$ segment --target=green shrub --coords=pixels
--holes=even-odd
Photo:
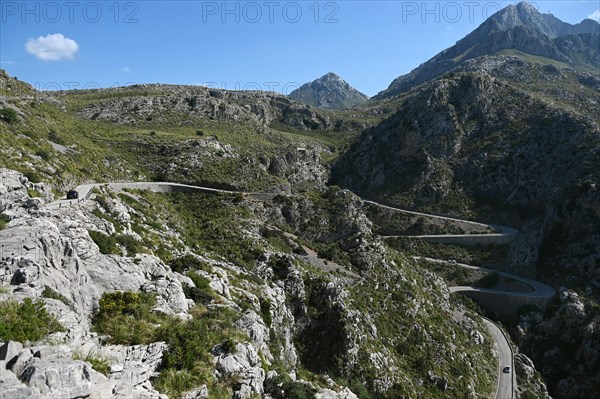
[[[117,254],[119,253],[118,249],[116,245],[116,241],[113,234],[110,236],[98,231],[88,231],[89,235],[99,248],[101,254]]]
[[[287,238],[282,231],[274,229],[262,228],[260,232],[267,242],[271,245],[274,250],[284,252],[291,252],[292,248]]]
[[[155,295],[151,293],[117,292],[105,293],[100,300],[100,309],[93,321],[93,325],[96,332],[109,335],[108,343],[126,345],[147,344],[156,341],[155,335],[156,329],[155,324],[159,324],[168,318],[165,316],[155,314],[152,310],[156,302]]]
[[[84,358],[80,353],[76,353],[72,356],[74,360],[81,360],[89,362],[92,366],[93,369],[107,376],[111,373],[109,360],[90,351]]]
[[[226,338],[221,344],[221,348],[227,353],[231,354],[235,354],[236,352],[236,348],[237,344],[236,341],[230,338]]]
[[[200,275],[194,271],[191,271],[186,274],[193,282],[195,286],[184,285],[183,289],[186,297],[193,300],[197,304],[202,304],[206,305],[216,298],[216,295],[212,289],[209,284],[210,282],[208,279]]]
[[[191,248],[203,252],[211,252],[219,255],[231,262],[246,269],[252,268],[262,253],[254,241],[242,233],[245,222],[243,218],[248,215],[246,210],[231,203],[234,196],[193,193],[174,193],[169,196],[178,224],[177,228],[185,238],[185,244]]]
[[[203,270],[208,272],[212,272],[212,267],[208,264],[200,260],[194,256],[189,254],[175,259],[169,263],[169,265],[173,271],[182,274],[188,270]]]
[[[261,298],[260,301],[260,313],[262,317],[263,320],[268,327],[270,327],[272,323],[272,317],[270,309],[271,307],[271,301],[267,299]]]
[[[361,382],[357,380],[352,380],[350,384],[349,385],[350,390],[360,399],[372,399],[373,397],[365,385]]]
[[[278,256],[271,256],[268,262],[268,266],[272,268],[274,275],[277,279],[283,280],[288,277],[289,271],[288,262],[287,258]]]
[[[37,190],[33,189],[28,189],[27,192],[29,197],[32,198],[37,198],[41,197],[41,195]]]
[[[72,304],[67,298],[50,287],[46,285],[45,285],[44,289],[42,293],[42,297],[47,298],[55,299],[60,301],[71,307],[73,305]]]
[[[206,379],[204,379],[195,372],[191,372],[187,370],[168,369],[160,373],[159,377],[154,384],[156,389],[172,398],[177,398],[182,397],[182,393],[202,385]]]
[[[142,243],[131,236],[123,234],[114,234],[110,236],[98,231],[88,231],[89,235],[99,248],[100,252],[103,254],[120,254],[117,244],[122,246],[126,251],[128,256],[132,257],[142,251],[143,247]]]
[[[0,213],[0,230],[4,229],[9,222],[10,222],[10,218],[9,216],[2,213]]]
[[[204,132],[201,130],[197,130],[196,132],[196,136],[200,136],[198,137],[204,136]]]
[[[10,108],[2,108],[4,109],[0,109],[0,120],[2,120],[6,122],[11,124],[16,122],[18,119],[17,114],[15,110]]]
[[[41,177],[37,172],[33,171],[26,171],[22,174],[32,183],[38,183],[42,182],[42,178]]]
[[[55,316],[46,311],[44,301],[33,301],[27,297],[21,304],[15,301],[8,301],[0,303],[0,341],[6,341],[11,340],[20,342],[29,341],[34,342],[38,341],[51,333],[65,331],[64,327],[59,323]]]
[[[51,142],[55,142],[53,143],[64,145],[65,143],[61,136],[53,129],[51,129],[48,134],[48,138]]]
[[[35,154],[41,158],[45,161],[49,161],[51,159],[51,155],[50,152],[44,149],[39,149],[41,150],[37,150]]]
[[[166,342],[169,347],[168,351],[164,354],[161,373],[155,385],[159,391],[166,393],[171,397],[180,397],[183,392],[206,383],[210,392],[215,395],[210,397],[232,397],[230,386],[235,382],[226,380],[220,382],[215,378],[211,350],[216,344],[223,343],[230,339],[239,339],[242,335],[234,329],[233,321],[239,317],[238,313],[230,309],[225,308],[208,310],[199,304],[192,312],[193,318],[187,322],[175,318],[169,323],[163,323],[157,334],[157,339]]]
[[[521,399],[537,399],[540,397],[530,390],[525,390],[527,391],[522,392],[520,396]]]
[[[312,399],[316,397],[317,390],[310,386],[299,382],[293,381],[287,377],[279,374],[269,386],[268,392],[273,399]]]
[[[411,397],[411,392],[406,388],[403,385],[396,383],[387,391],[380,397],[383,399],[391,399],[406,398]]]
[[[115,239],[116,243],[117,243],[125,248],[129,257],[134,256],[142,250],[142,246],[141,242],[137,240],[133,237],[128,235],[116,235]]]

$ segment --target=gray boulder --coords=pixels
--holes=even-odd
[[[45,397],[72,398],[87,397],[94,393],[96,398],[105,397],[109,397],[112,391],[111,386],[106,384],[107,380],[103,375],[93,370],[90,364],[83,361],[57,357],[44,359],[32,357],[28,362],[24,370],[20,375],[19,378],[32,389],[37,390]]]
[[[237,376],[239,379],[240,388],[234,394],[235,399],[248,399],[254,394],[262,395],[263,391],[263,385],[265,378],[265,372],[262,368],[259,356],[257,352],[251,344],[245,343],[237,343],[235,353],[226,353],[218,346],[212,351],[219,354],[216,357],[216,370],[220,377]]]
[[[16,357],[23,348],[23,346],[21,343],[13,341],[9,341],[0,346],[0,361],[10,362],[14,357]]]

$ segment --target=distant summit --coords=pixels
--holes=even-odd
[[[475,30],[451,47],[445,50],[407,74],[396,78],[387,89],[379,93],[375,98],[385,98],[402,93],[417,85],[442,75],[468,60],[487,55],[516,55],[548,63],[558,63],[576,69],[600,69],[600,24],[589,18],[575,25],[564,22],[550,14],[542,14],[533,6],[525,2],[515,5],[511,5],[499,11],[490,17]]]
[[[368,96],[351,87],[347,82],[334,73],[331,72],[313,81],[303,85],[289,94],[290,99],[324,109],[347,109],[363,103],[368,100]]]
[[[575,35],[587,33],[598,33],[600,24],[590,19],[587,19],[575,25],[570,24],[562,21],[551,14],[541,14],[535,7],[525,2],[521,2],[515,5],[511,5],[499,11],[486,20],[474,33],[491,33],[509,30],[518,27],[525,27],[543,33],[552,39],[569,35]]]

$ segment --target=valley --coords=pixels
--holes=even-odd
[[[369,98],[331,71],[287,94],[250,90],[226,90],[189,84],[140,84],[102,89],[42,91],[0,69],[0,398],[285,399],[417,399],[422,398],[589,399],[600,393],[600,24],[590,19],[571,25],[524,2],[502,8],[465,37]]]

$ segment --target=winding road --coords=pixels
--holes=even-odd
[[[169,182],[112,182],[110,183],[103,183],[87,184],[78,186],[74,189],[78,194],[78,199],[71,200],[64,198],[53,202],[46,205],[46,208],[52,209],[66,207],[82,202],[88,198],[94,188],[108,186],[116,192],[121,192],[127,189],[147,190],[154,192],[162,192],[166,193],[173,192],[195,192],[241,194],[253,197],[257,199],[268,200],[272,199],[278,194],[251,192],[245,192],[205,187]]]
[[[512,348],[507,337],[497,324],[486,318],[482,318],[482,320],[492,337],[495,339],[498,353],[498,378],[495,399],[512,399],[517,386],[516,379],[516,374],[514,371],[514,357]],[[510,366],[510,373],[504,373],[502,369],[507,366]]]
[[[386,209],[416,216],[444,220],[442,221],[460,223],[487,230],[490,229],[494,231],[493,233],[465,234],[418,235],[418,236],[395,235],[381,236],[384,238],[413,238],[422,239],[434,243],[462,244],[465,245],[485,244],[504,245],[510,243],[518,235],[519,230],[509,227],[500,225],[477,222],[439,214],[429,214],[385,205],[363,198],[363,202]]]
[[[495,311],[506,309],[511,312],[515,311],[522,305],[535,305],[543,308],[555,297],[556,292],[552,287],[535,280],[499,271],[500,276],[517,281],[529,287],[530,291],[525,292],[500,290],[466,286],[459,286],[449,287],[450,292],[462,294],[473,298],[479,302],[482,307],[488,307]],[[374,201],[363,199],[364,203],[407,214],[431,218],[435,218],[450,222],[457,222],[469,224],[482,229],[491,229],[494,233],[403,236],[399,235],[383,236],[383,238],[397,238],[401,237],[421,239],[434,243],[443,243],[468,245],[483,244],[504,245],[512,242],[519,233],[516,229],[500,225],[480,223],[443,215],[433,215],[380,204]],[[499,326],[487,318],[483,318],[484,323],[495,341],[498,352],[498,379],[495,399],[512,399],[517,386],[513,352],[507,336]],[[462,267],[489,273],[497,272],[496,270],[443,260],[423,257],[413,257],[414,259]],[[502,370],[508,365],[511,371],[506,373]]]
[[[448,243],[460,243],[469,245],[482,243],[500,245],[508,244],[519,234],[518,230],[509,227],[470,221],[448,216],[427,214],[388,206],[370,200],[362,199],[365,203],[404,213],[431,218],[438,218],[446,221],[470,224],[480,228],[491,229],[494,233],[420,236],[386,236],[382,238],[407,237],[429,240],[431,242]],[[267,200],[273,199],[277,194],[243,192],[197,186],[168,182],[132,182],[123,183],[85,184],[75,188],[79,198],[75,200],[61,199],[45,205],[51,209],[66,207],[85,201],[95,187],[108,186],[117,192],[129,189],[149,190],[155,192],[190,192],[194,191],[210,193],[223,193],[248,195],[258,199]],[[536,304],[544,304],[552,299],[556,293],[554,289],[538,281],[502,272],[501,275],[520,282],[532,288],[530,292],[504,291],[467,286],[461,286],[449,287],[450,292],[483,298],[489,298],[493,302],[503,306],[505,302],[498,302],[501,298],[508,299],[516,299],[517,303],[522,305],[520,301]],[[512,348],[506,335],[498,325],[488,319],[484,318],[484,323],[495,341],[498,352],[498,379],[495,399],[513,399],[516,388],[516,376],[514,370],[514,359]],[[449,264],[490,273],[495,270],[436,259],[420,257],[414,257],[416,259],[439,263]],[[510,372],[506,373],[502,369],[510,365]]]
[[[432,258],[415,256],[413,259],[418,260],[423,260],[434,263],[445,264],[488,273],[497,273],[502,277],[514,280],[523,284],[529,287],[532,291],[516,291],[500,290],[468,286],[457,286],[449,287],[451,292],[466,292],[470,291],[497,294],[501,291],[502,295],[521,298],[538,298],[552,300],[556,294],[555,289],[539,281],[512,274],[498,271],[493,269],[469,265],[461,263],[442,260]]]

